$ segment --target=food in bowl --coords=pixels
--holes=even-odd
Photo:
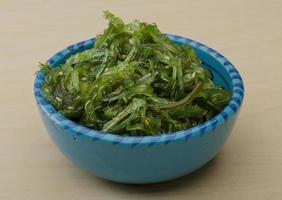
[[[136,136],[153,135],[169,133],[194,127],[209,120],[223,110],[230,100],[231,96],[230,92],[214,84],[211,79],[211,75],[203,66],[191,47],[186,45],[176,44],[169,40],[167,36],[162,34],[155,24],[149,24],[135,20],[133,23],[125,24],[121,19],[106,10],[105,17],[109,22],[108,26],[104,33],[98,36],[92,48],[77,53],[68,58],[66,62],[56,67],[52,67],[48,64],[41,64],[41,71],[45,76],[41,92],[43,96],[49,102],[64,116],[82,125],[97,130],[122,135]]]

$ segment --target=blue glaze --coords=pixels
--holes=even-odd
[[[140,184],[145,183],[155,183],[170,180],[187,174],[197,169],[205,164],[217,154],[230,134],[237,117],[243,99],[244,91],[243,83],[240,75],[231,63],[223,56],[214,50],[198,42],[178,36],[167,34],[170,40],[176,43],[188,45],[192,47],[202,62],[204,66],[212,72],[214,82],[218,85],[224,87],[232,92],[232,97],[230,102],[222,112],[210,120],[193,128],[176,132],[171,134],[165,134],[154,136],[144,136],[140,137],[128,136],[120,136],[108,133],[107,134],[81,126],[67,119],[55,110],[41,95],[41,86],[45,76],[41,73],[37,74],[34,86],[34,93],[36,101],[44,123],[53,141],[66,156],[77,165],[86,170],[99,177],[119,182]],[[47,61],[51,66],[56,67],[65,62],[65,59],[76,53],[92,47],[96,39],[90,39],[68,47],[55,55]]]

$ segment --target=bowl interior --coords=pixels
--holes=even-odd
[[[212,81],[218,86],[222,87],[227,90],[231,92],[233,87],[232,84],[232,80],[228,73],[226,69],[222,67],[221,63],[214,59],[208,54],[207,54],[199,49],[195,48],[194,49],[194,50],[196,54],[202,62],[203,66],[211,73],[212,77]]]

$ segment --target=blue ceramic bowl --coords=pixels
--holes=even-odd
[[[63,116],[54,109],[41,95],[41,87],[44,77],[42,73],[37,74],[34,86],[35,98],[44,123],[53,141],[65,155],[74,163],[86,170],[99,177],[118,182],[140,184],[161,182],[177,178],[187,174],[199,168],[208,162],[217,154],[224,144],[230,134],[239,112],[239,109],[243,99],[244,92],[243,83],[239,73],[229,61],[223,56],[214,50],[202,44],[189,39],[173,35],[167,34],[170,40],[176,43],[188,45],[192,47],[206,68],[212,73],[214,82],[218,85],[232,92],[232,99],[224,110],[219,114],[210,120],[193,128],[176,132],[171,134],[165,134],[154,136],[122,136],[111,134],[105,134],[98,131],[81,126]],[[55,67],[65,62],[68,57],[76,53],[92,47],[96,39],[90,39],[71,46],[59,52],[47,61],[51,66]]]

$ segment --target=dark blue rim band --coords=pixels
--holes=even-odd
[[[34,85],[34,92],[37,103],[43,114],[58,126],[72,134],[76,138],[84,136],[94,141],[101,141],[113,144],[114,145],[129,145],[132,147],[143,145],[148,145],[150,146],[163,144],[166,145],[173,142],[179,141],[183,141],[187,142],[195,137],[200,137],[211,132],[231,118],[239,108],[243,100],[244,92],[244,88],[242,79],[239,73],[231,63],[226,58],[216,51],[200,43],[193,40],[178,36],[169,34],[166,34],[171,41],[175,42],[185,44],[205,52],[210,55],[220,63],[221,63],[228,73],[232,81],[232,96],[231,100],[224,110],[212,119],[204,123],[190,129],[178,131],[170,134],[164,134],[153,136],[121,136],[109,133],[105,133],[82,126],[66,118],[55,110],[53,106],[44,99],[41,94],[41,86],[45,76],[39,72],[36,77]],[[57,53],[47,61],[50,65],[54,65],[64,59],[68,57],[77,51],[94,43],[96,39],[91,39],[72,45]]]

